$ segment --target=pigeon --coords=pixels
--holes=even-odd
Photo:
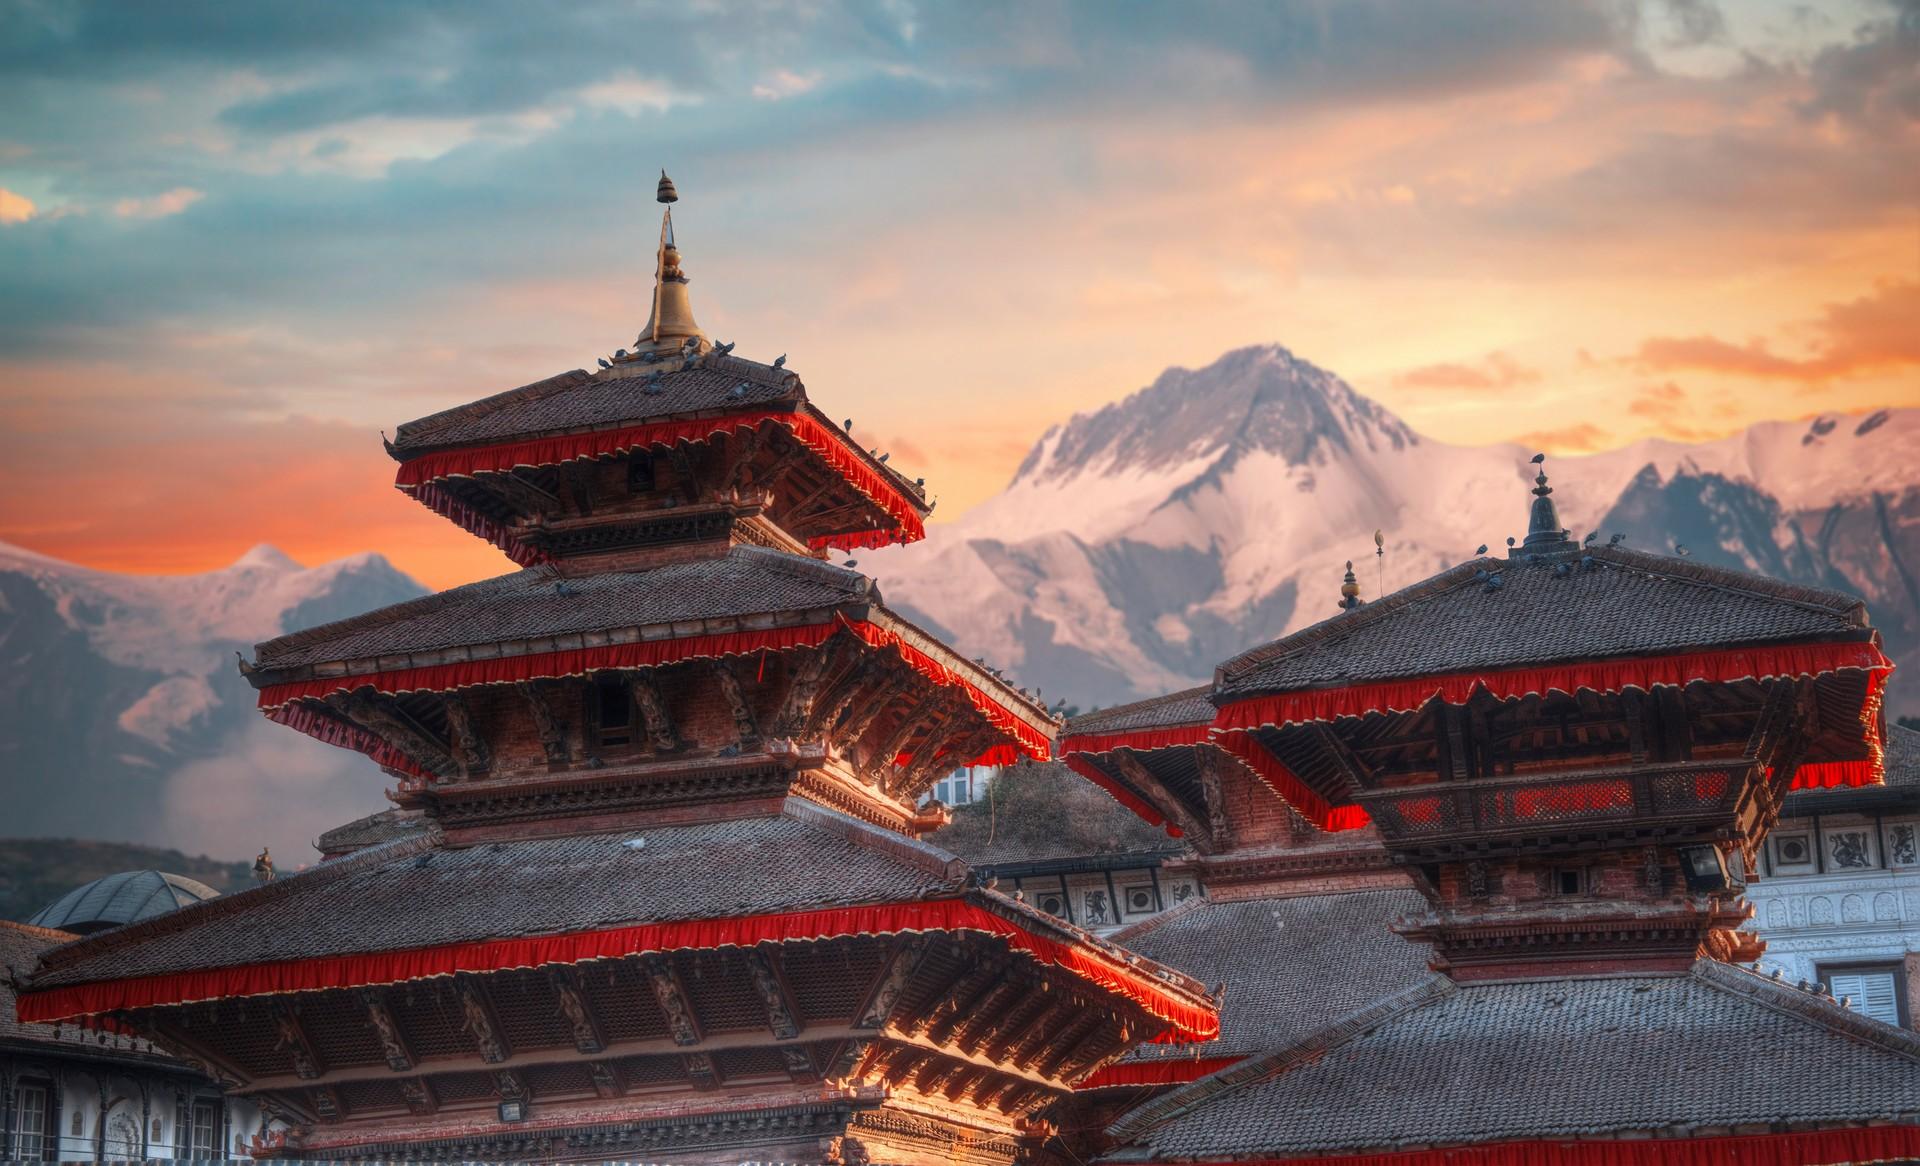
[[[557,581],[554,586],[556,594],[563,597],[571,597],[577,595],[578,591],[565,581]]]
[[[693,354],[687,356],[683,362],[680,371],[687,371],[696,367],[699,362],[699,358],[697,354]]]
[[[1503,577],[1499,574],[1494,574],[1487,579],[1485,589],[1488,593],[1501,589],[1504,585]]]
[[[915,486],[924,487],[925,483],[925,479],[923,477],[915,479]]]
[[[782,369],[787,359],[787,355],[783,353],[773,361],[771,367],[776,370]]]
[[[1483,543],[1478,546],[1475,552],[1475,556],[1484,556],[1488,551],[1488,545]]]
[[[1489,572],[1483,568],[1477,571],[1474,577],[1475,581],[1486,582],[1491,576]]]
[[[1597,561],[1591,554],[1583,555],[1580,561],[1582,569],[1589,571],[1595,569],[1597,565]]]
[[[1583,540],[1583,545],[1590,546],[1595,542],[1599,534],[1598,529],[1588,533]]]
[[[736,342],[728,342],[714,344],[713,352],[720,355],[725,355],[730,353],[736,346]]]
[[[877,457],[878,462],[884,464],[890,459],[890,453],[882,453]]]
[[[598,358],[598,364],[601,369],[606,369],[611,367],[610,362],[605,358]]]
[[[853,421],[849,418],[844,420],[843,421],[843,427],[846,432],[851,432],[853,425]]]
[[[1674,547],[1675,553],[1681,557],[1686,557],[1690,555],[1690,551],[1682,544],[1675,542]]]
[[[662,391],[661,378],[662,374],[660,370],[656,369],[649,376],[643,385],[643,391],[649,393],[658,393]]]
[[[1567,577],[1571,572],[1571,565],[1565,562],[1561,562],[1554,567],[1554,577],[1561,578]]]
[[[749,388],[747,382],[743,381],[736,384],[731,390],[731,395],[736,398],[742,398],[746,396]]]
[[[1540,465],[1544,463],[1545,456],[1544,453],[1536,453],[1530,460],[1530,464]]]
[[[683,343],[682,352],[692,352],[697,348],[699,341],[699,337],[695,336],[691,336]]]
[[[624,359],[627,355],[627,350],[624,348],[619,348],[614,354],[614,359],[617,360]]]
[[[1607,545],[1610,547],[1616,546],[1625,539],[1624,533],[1615,532],[1610,537]]]
[[[851,569],[857,567],[857,560],[849,558],[842,563],[842,566]]]

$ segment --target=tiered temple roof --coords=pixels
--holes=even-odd
[[[46,953],[18,1009],[32,1020],[106,1016],[184,1052],[280,1117],[272,1155],[580,1159],[670,1152],[676,1160],[1005,1164],[1048,1132],[1039,1110],[1138,1043],[1210,1039],[1218,1018],[1204,986],[982,886],[961,860],[915,840],[947,819],[920,796],[955,765],[1047,756],[1057,723],[1037,701],[886,609],[874,583],[826,553],[920,537],[925,494],[817,411],[793,372],[735,357],[695,325],[669,213],[663,224],[651,315],[632,353],[402,426],[391,444],[401,489],[506,551],[523,571],[261,643],[244,669],[270,718],[372,757],[395,779],[396,814],[328,834],[319,868]]]

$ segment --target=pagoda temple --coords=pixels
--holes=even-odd
[[[1411,884],[1395,928],[1432,969],[1388,984],[1362,931],[1389,922],[1383,913],[1353,920],[1355,960],[1325,964],[1320,989],[1345,1011],[1285,1033],[1250,1055],[1237,1042],[1235,988],[1262,981],[1252,968],[1227,982],[1219,1056],[1183,1085],[1133,1070],[1151,1094],[1112,1120],[1096,1150],[1106,1163],[1314,1163],[1318,1166],[1634,1166],[1662,1163],[1780,1166],[1920,1160],[1920,1037],[1849,1011],[1846,1002],[1742,968],[1761,954],[1741,891],[1789,790],[1879,783],[1883,729],[1878,697],[1890,666],[1856,598],[1573,538],[1561,528],[1544,469],[1535,478],[1527,538],[1504,558],[1481,557],[1366,605],[1349,589],[1340,615],[1223,663],[1209,687],[1072,724],[1061,748],[1075,769],[1193,837],[1202,863],[1229,858],[1243,836],[1274,838],[1274,805],[1231,792],[1257,781],[1321,835],[1288,840],[1275,874],[1306,850],[1338,855],[1343,837],[1376,839],[1321,869],[1358,871],[1373,853]],[[1253,946],[1278,951],[1290,927],[1340,924],[1319,892]],[[1184,956],[1163,944],[1160,957],[1202,974],[1218,945]],[[1207,906],[1231,908],[1236,883],[1229,877]],[[1154,1063],[1136,1054],[1107,1074]]]
[[[994,889],[919,836],[948,819],[920,795],[956,765],[1046,756],[1058,723],[1036,701],[887,609],[873,580],[825,560],[826,551],[914,540],[929,508],[922,491],[816,409],[794,371],[737,357],[697,326],[669,208],[663,217],[650,318],[633,346],[600,363],[402,425],[389,445],[402,491],[505,551],[523,570],[261,644],[244,670],[273,721],[374,758],[395,780],[393,816],[331,837],[319,867],[47,952],[20,996],[24,1020],[101,1019],[153,1037],[281,1118],[260,1156],[555,1161],[669,1155],[674,1162],[1009,1163],[1050,1133],[1038,1111],[1138,1044],[1210,1040],[1219,1024],[1200,981],[1124,952]]]

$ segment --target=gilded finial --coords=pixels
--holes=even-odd
[[[1364,603],[1359,597],[1360,588],[1353,568],[1353,564],[1350,559],[1345,565],[1345,575],[1340,590],[1342,598],[1338,606],[1344,610],[1353,610]]]
[[[663,168],[657,188],[656,201],[663,204],[670,204],[677,201],[679,196],[673,182]]]

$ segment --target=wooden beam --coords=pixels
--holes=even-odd
[[[321,1077],[325,1070],[311,1041],[300,1021],[295,1007],[286,1000],[275,999],[269,1004],[277,1038],[275,1049],[287,1051],[297,1076],[309,1080]]]
[[[594,1061],[588,1063],[590,1078],[597,1096],[607,1100],[625,1095],[625,1087],[615,1067],[608,1061]]]
[[[378,987],[361,989],[360,997],[368,1012],[369,1020],[388,1066],[393,1072],[408,1072],[414,1068],[415,1059],[385,999],[384,991]]]
[[[1174,795],[1148,770],[1131,749],[1119,748],[1109,752],[1101,759],[1110,764],[1131,784],[1166,818],[1172,821],[1184,833],[1190,834],[1210,851],[1216,848],[1208,825],[1200,820],[1183,801]]]
[[[1054,997],[1050,984],[1043,980],[1036,984],[1027,999],[1015,1005],[998,1026],[998,1034],[985,1045],[984,1054],[988,1060],[997,1063],[1011,1063],[1014,1049],[1033,1037],[1040,1027],[1037,1023],[1045,1013],[1053,1009]]]
[[[1011,967],[1001,968],[998,974],[975,983],[965,996],[958,998],[946,1014],[927,1028],[927,1036],[937,1044],[948,1044],[959,1027],[970,1019],[977,1017],[987,999],[1002,991],[1015,981],[1015,972]]]
[[[927,941],[917,935],[896,940],[891,952],[860,1005],[853,1014],[856,1018],[854,1027],[862,1029],[881,1029],[889,1023],[902,996],[927,954]]]
[[[1231,848],[1233,841],[1231,819],[1226,811],[1224,791],[1227,765],[1237,764],[1212,745],[1202,744],[1194,748],[1196,766],[1209,821],[1209,833],[1215,847],[1222,850]]]
[[[1010,1008],[1014,1007],[1014,998],[1024,991],[1031,991],[1035,981],[1023,976],[1008,975],[970,1010],[955,1033],[953,1042],[956,1047],[969,1054],[977,1054],[989,1035],[996,1031]]]
[[[523,698],[529,710],[550,770],[561,770],[570,767],[571,757],[566,724],[555,713],[548,695],[547,686],[537,681],[519,682],[514,686]]]
[[[808,653],[798,667],[790,672],[787,690],[775,720],[775,732],[781,736],[793,736],[802,731],[830,666],[835,663],[845,649],[846,639],[836,635]]]
[[[745,954],[750,977],[766,1011],[769,1029],[777,1039],[788,1040],[798,1036],[802,1028],[802,1022],[785,981],[777,946],[772,944],[763,944]]]
[[[485,774],[491,763],[486,744],[473,725],[470,708],[463,697],[457,693],[442,694],[440,699],[449,730],[453,756],[460,769],[463,780],[472,780]]]
[[[399,1086],[409,1112],[416,1115],[429,1115],[437,1111],[437,1099],[428,1081],[419,1077],[408,1077],[400,1080]]]
[[[903,695],[909,693],[918,675],[902,663],[895,668],[889,681],[850,713],[846,724],[841,727],[841,740],[850,748],[861,739],[876,720]],[[829,722],[827,728],[831,731],[833,727]]]
[[[738,743],[743,746],[758,741],[760,735],[750,701],[743,688],[731,661],[721,658],[710,661],[710,667],[722,695],[728,706],[733,719]]]
[[[628,674],[630,691],[652,747],[657,752],[671,752],[678,749],[680,744],[658,684],[655,669],[637,669]]]
[[[348,693],[334,693],[324,698],[324,703],[336,713],[387,741],[424,769],[442,778],[457,776],[459,769],[447,747],[424,731],[394,705],[389,698],[375,696],[369,689]]]
[[[555,968],[549,974],[549,981],[554,988],[560,1013],[566,1021],[576,1049],[582,1053],[599,1053],[607,1047],[603,1028],[578,980],[577,975],[572,968]]]
[[[906,1036],[916,1036],[929,1033],[944,1026],[948,1020],[956,1016],[966,1001],[971,999],[995,980],[998,970],[993,964],[982,962],[962,971],[950,985],[939,995],[931,1008],[896,1027]]]
[[[762,435],[762,426],[756,426],[742,434],[735,429],[725,438],[727,463],[720,485],[721,492],[732,490],[742,484],[748,475],[751,463],[759,451]]]
[[[468,979],[457,987],[462,1011],[462,1030],[470,1035],[481,1058],[488,1063],[498,1063],[511,1057],[512,1051],[495,1013],[483,983],[477,979]]]
[[[534,516],[557,516],[566,509],[560,498],[513,472],[475,474],[475,481],[502,499],[509,508]]]
[[[643,959],[643,964],[660,1007],[676,1044],[686,1046],[699,1044],[702,1039],[701,1028],[689,997],[674,965],[668,958],[656,955]]]

